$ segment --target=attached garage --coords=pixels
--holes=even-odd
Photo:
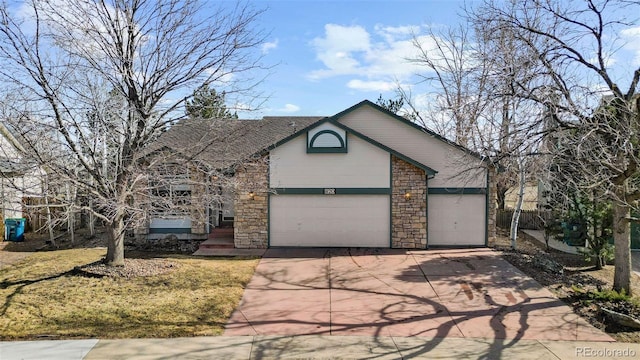
[[[456,246],[485,246],[486,236],[485,232],[486,216],[486,211],[482,211],[486,204],[486,196],[479,194],[430,194],[428,197],[428,245],[437,247]]]
[[[434,247],[484,247],[492,233],[490,200],[489,169],[485,160],[468,150],[366,101],[331,117],[327,117],[295,132],[264,150],[254,166],[243,166],[236,173],[239,185],[236,189],[235,241],[237,247],[365,247],[420,249]]]
[[[389,195],[273,195],[270,200],[270,246],[323,247],[389,247],[390,217],[390,200]]]
[[[268,246],[309,247],[368,247],[421,248],[455,246],[485,246],[487,238],[487,173],[482,164],[476,170],[467,171],[463,180],[457,176],[464,167],[475,166],[479,159],[462,148],[411,124],[370,104],[365,104],[314,124],[274,146],[269,152]]]

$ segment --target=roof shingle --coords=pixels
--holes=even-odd
[[[190,160],[197,160],[216,168],[222,169],[244,160],[302,129],[324,118],[325,117],[265,117],[261,120],[197,119],[186,119],[174,125],[146,148],[143,155],[147,155],[163,149],[169,149]]]

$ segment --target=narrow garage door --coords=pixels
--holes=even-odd
[[[481,246],[485,245],[486,217],[486,199],[485,195],[436,195],[428,195],[428,246]]]
[[[390,247],[390,207],[388,195],[273,195],[270,200],[270,246],[323,247]]]
[[[191,233],[191,220],[188,218],[152,218],[150,222],[149,229],[150,233]]]

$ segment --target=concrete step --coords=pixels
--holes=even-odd
[[[216,238],[210,238],[199,244],[199,249],[226,249],[231,248],[231,249],[235,247],[233,237],[220,237]]]
[[[199,256],[226,257],[235,256],[252,256],[261,257],[265,253],[266,249],[247,249],[225,248],[200,248],[192,255]]]
[[[223,228],[216,228],[212,229],[210,234],[209,237],[211,238],[232,237],[233,237],[234,233],[234,228],[230,227],[225,227]]]

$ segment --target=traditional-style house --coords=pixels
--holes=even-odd
[[[169,236],[180,241],[202,241],[220,227],[233,227],[234,247],[240,248],[295,247],[373,247],[396,248],[467,247],[486,246],[489,238],[494,235],[495,201],[490,165],[476,154],[368,101],[363,101],[333,116],[327,117],[266,117],[261,120],[228,120],[215,123],[210,120],[186,120],[172,127],[149,148],[148,157],[157,159],[159,154],[179,154],[171,158],[172,168],[165,176],[179,176],[174,188],[164,192],[166,196],[182,197],[178,202],[189,205],[177,214],[152,212],[147,222],[136,231],[139,241],[155,241]],[[206,200],[213,191],[218,195],[214,202]]]

